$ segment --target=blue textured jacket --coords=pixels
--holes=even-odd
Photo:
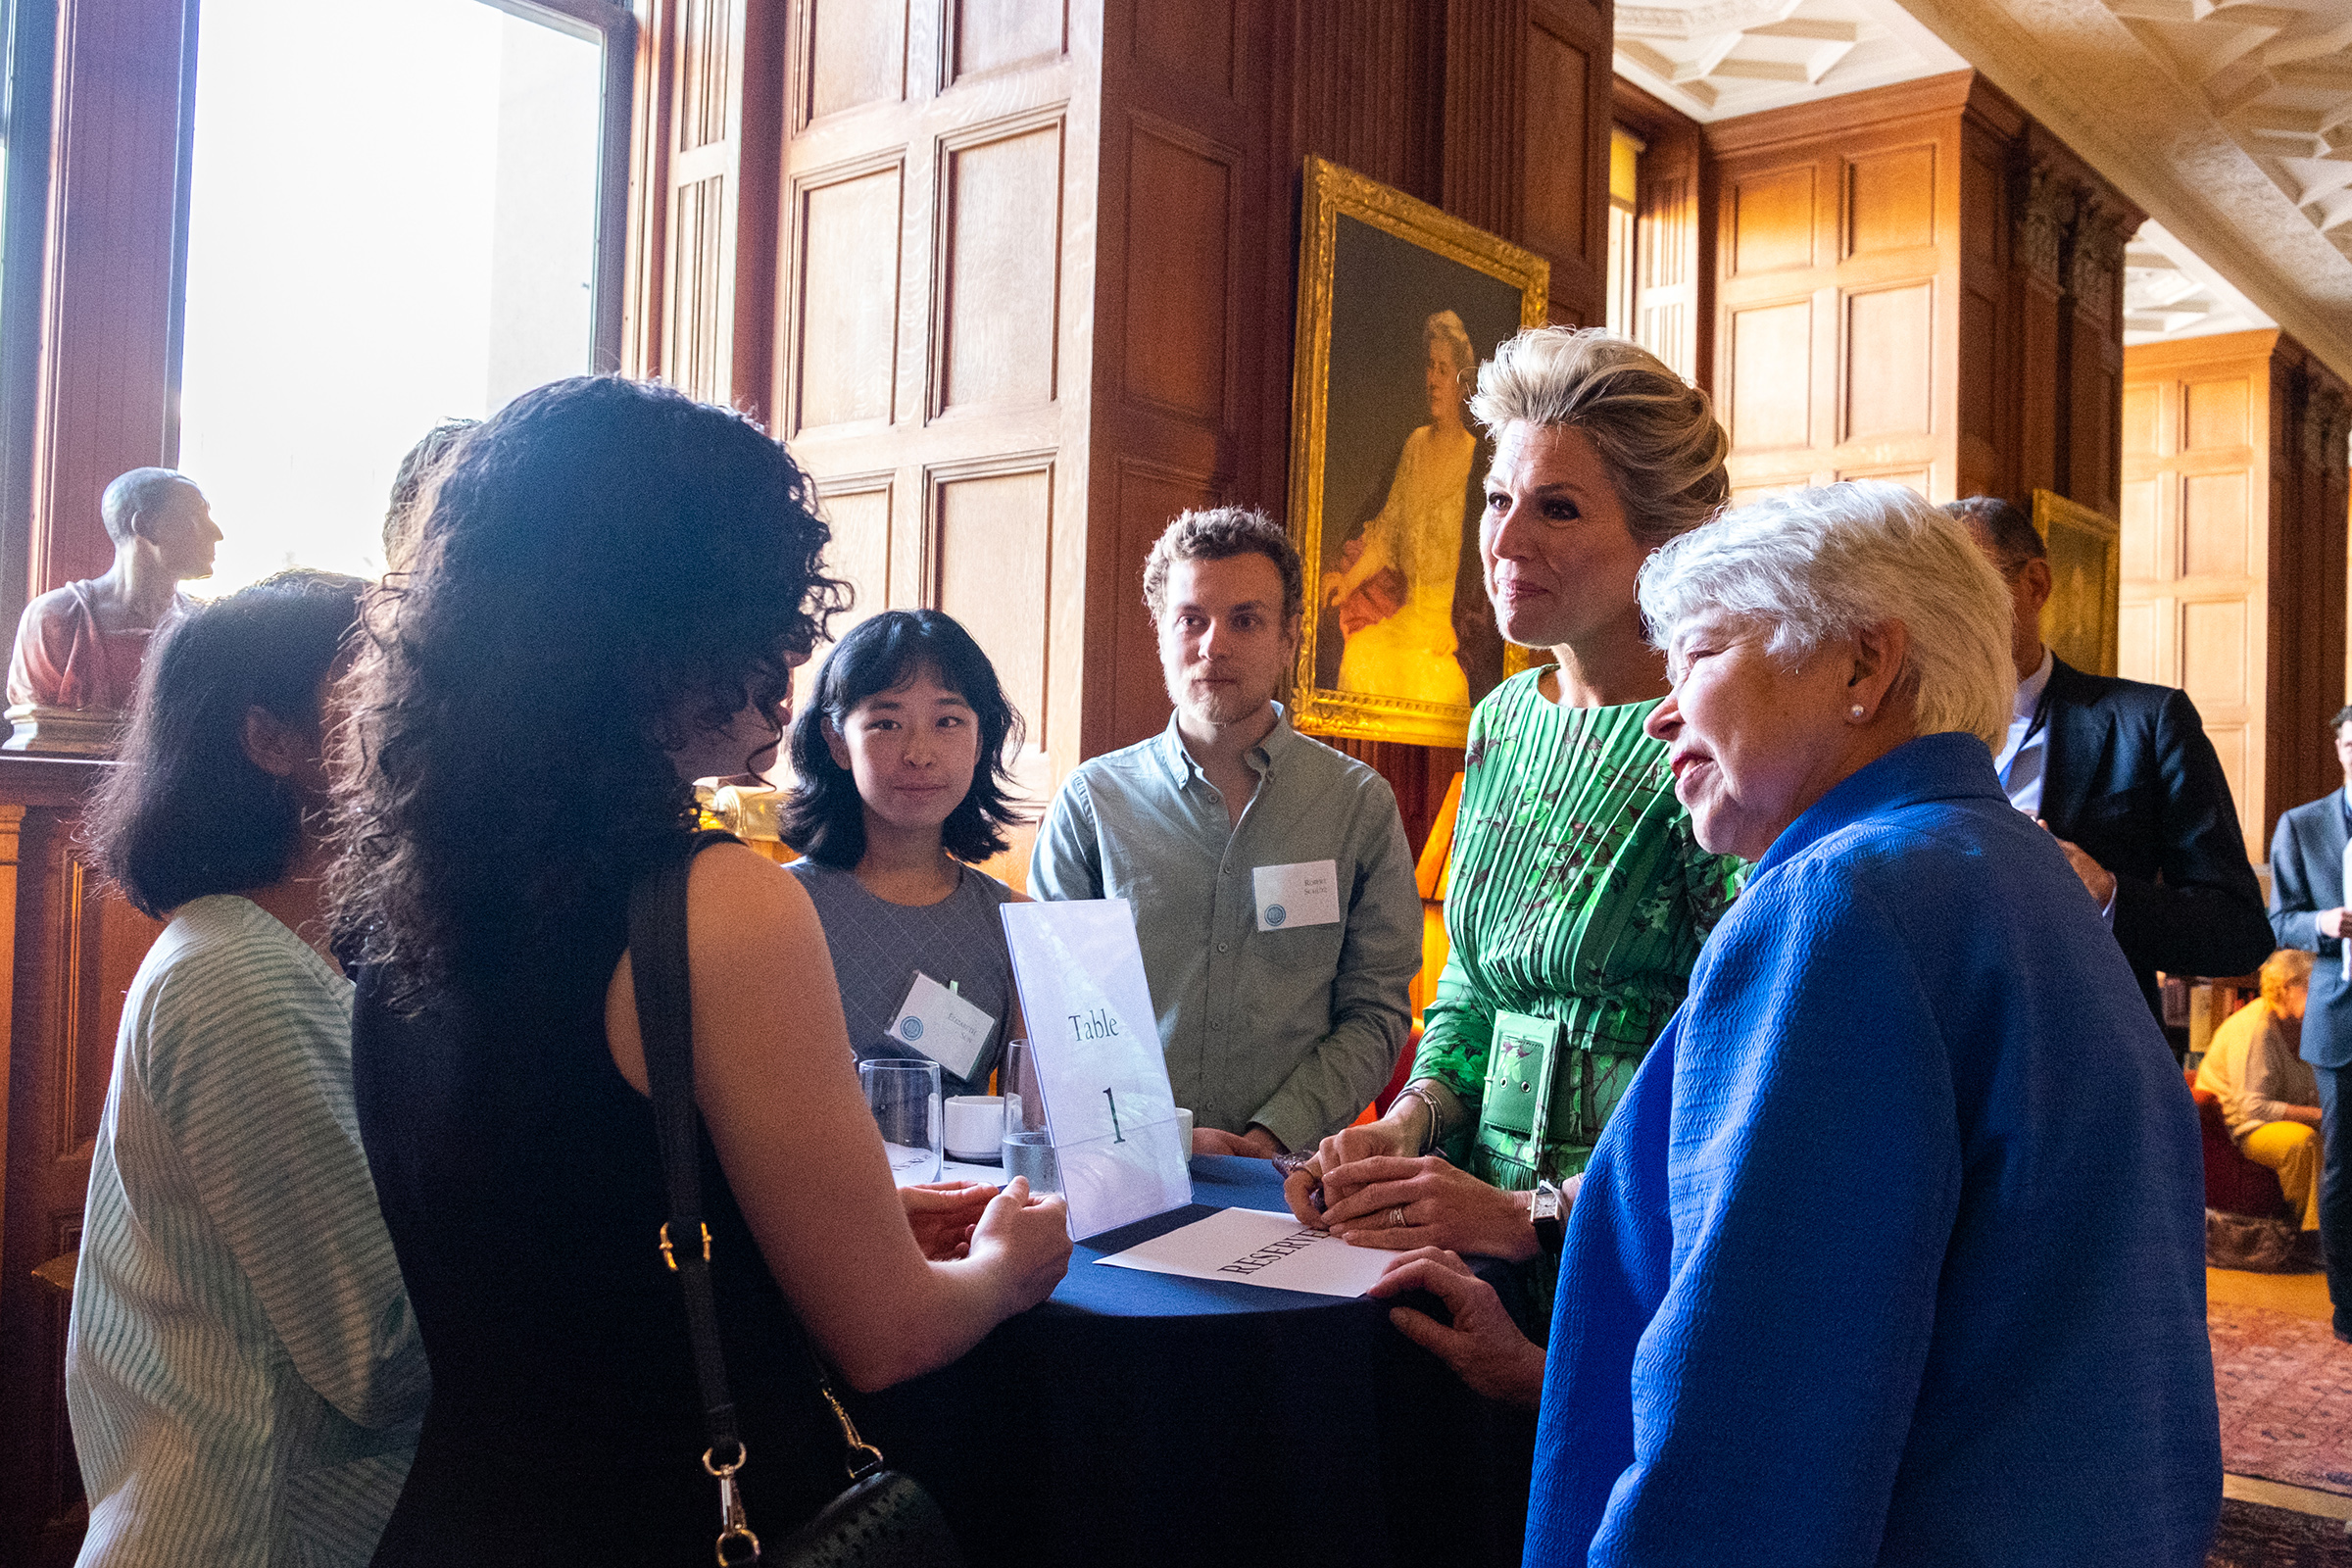
[[[1570,1220],[1547,1362],[1525,1562],[1535,1564],[2125,1564],[2137,1568],[2201,1565],[2221,1502],[2218,1418],[2205,1316],[2200,1149],[2192,1102],[2120,953],[2053,840],[2004,801],[1981,742],[1950,733],[1917,739],[1845,779],[1780,836],[1700,956],[1690,992],[1606,1129]]]

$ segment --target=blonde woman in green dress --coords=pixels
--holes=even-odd
[[[1358,1244],[1403,1250],[1427,1246],[1528,1261],[1557,1244],[1558,1224],[1602,1125],[1684,991],[1701,943],[1734,895],[1740,862],[1700,850],[1645,717],[1668,690],[1663,656],[1647,642],[1635,591],[1640,565],[1659,544],[1707,520],[1727,500],[1726,440],[1704,395],[1635,344],[1597,331],[1541,327],[1517,334],[1481,369],[1471,411],[1495,439],[1480,537],[1485,584],[1507,641],[1549,651],[1550,663],[1506,680],[1472,714],[1446,906],[1450,955],[1426,1017],[1412,1077],[1383,1119],[1327,1138],[1285,1189],[1298,1216]]]

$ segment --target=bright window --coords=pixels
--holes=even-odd
[[[387,493],[402,456],[437,420],[487,416],[524,388],[593,368],[617,318],[599,302],[620,279],[599,275],[600,231],[620,220],[611,211],[605,37],[576,14],[622,10],[599,0],[565,0],[571,18],[520,4],[502,10],[476,0],[320,4],[318,0],[203,0],[190,172],[178,467],[205,489],[225,535],[208,592],[224,592],[291,564],[377,575]]]

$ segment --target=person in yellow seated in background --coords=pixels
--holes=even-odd
[[[2261,995],[2229,1017],[2216,1031],[2195,1079],[2196,1087],[2216,1094],[2236,1146],[2249,1158],[2276,1171],[2303,1231],[2317,1230],[2322,1156],[2318,1085],[2313,1067],[2298,1055],[2314,956],[2309,952],[2284,948],[2274,953],[2260,968]]]

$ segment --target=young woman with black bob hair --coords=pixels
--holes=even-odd
[[[831,652],[792,729],[791,755],[799,785],[785,807],[782,837],[805,857],[789,867],[810,896],[824,928],[854,1050],[860,1058],[925,1055],[890,1033],[920,972],[986,1012],[993,1021],[976,1059],[960,1075],[942,1067],[946,1095],[985,1093],[1016,1004],[998,907],[1022,896],[973,864],[1006,849],[1004,829],[1018,822],[1007,760],[1024,729],[985,654],[956,619],[934,610],[881,612],[858,625]]]
[[[327,789],[321,755],[325,691],[365,587],[356,578],[288,572],[169,620],[147,660],[128,734],[84,824],[100,868],[143,913],[169,920],[129,986],[92,1168],[68,1346],[67,1396],[91,1513],[81,1563],[366,1563],[403,1484],[426,1399],[426,1362],[378,1207],[354,1115],[350,1056],[351,986],[325,949],[320,888]]]
[[[738,415],[646,382],[581,377],[526,392],[467,436],[445,468],[399,585],[371,600],[342,777],[336,927],[364,957],[353,1041],[362,1129],[436,1378],[415,1467],[374,1560],[379,1564],[687,1560],[711,1549],[711,1488],[679,1284],[656,1247],[665,1211],[626,940],[626,895],[640,874],[685,854],[696,821],[691,780],[763,767],[779,739],[788,678],[841,597],[819,564],[827,538],[807,480],[780,445]],[[857,1081],[817,917],[795,880],[747,848],[724,844],[694,858],[687,900],[692,1036],[716,1310],[747,1457],[738,1479],[754,1530],[778,1537],[812,1515],[843,1480],[841,1437],[817,1397],[800,1331],[850,1383],[872,1390],[944,1364],[1052,1290],[1069,1256],[1062,1205],[1013,1188],[984,1204],[902,1200]]]

